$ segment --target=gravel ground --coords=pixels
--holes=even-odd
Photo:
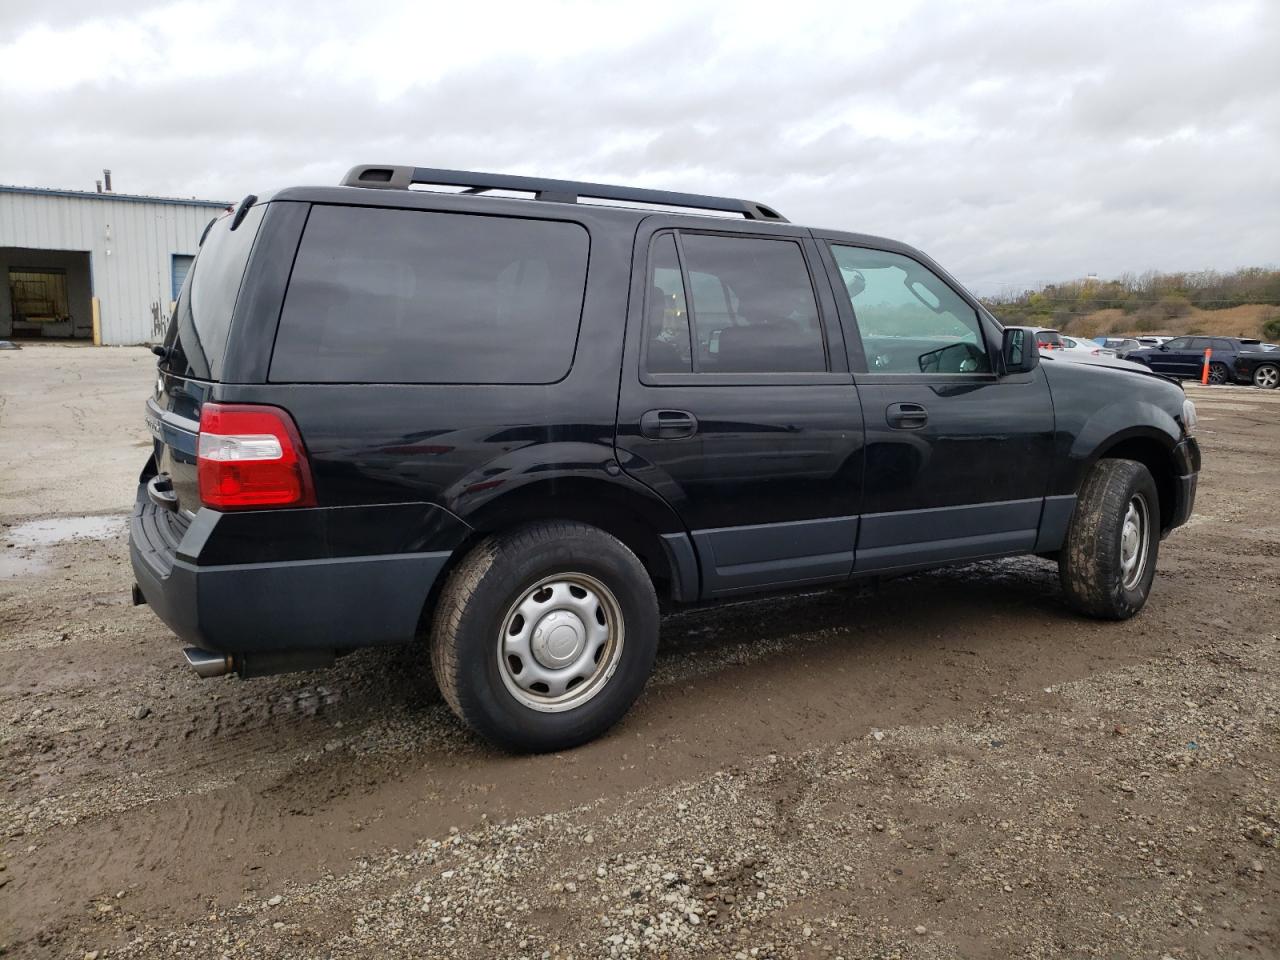
[[[146,444],[139,413],[152,368],[142,351],[35,347],[0,355],[0,868],[0,953],[26,957],[949,957],[1280,957],[1280,520],[1280,395],[1240,388],[1195,389],[1206,461],[1196,517],[1162,545],[1156,590],[1145,612],[1123,625],[1083,621],[1063,608],[1053,565],[1030,559],[981,564],[895,580],[872,594],[824,591],[667,616],[655,678],[628,718],[606,738],[569,753],[523,759],[495,753],[461,730],[435,691],[421,650],[357,653],[325,672],[248,681],[199,681],[179,664],[178,644],[146,608],[131,608],[123,521]]]

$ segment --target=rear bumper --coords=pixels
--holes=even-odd
[[[130,560],[140,593],[155,613],[180,639],[204,649],[233,654],[312,650],[341,651],[360,647],[404,643],[413,640],[426,600],[452,552],[451,548],[374,554],[283,558],[239,563],[203,561],[226,554],[229,540],[218,529],[229,515],[203,509],[186,527],[149,502],[142,487],[130,521]],[[244,534],[244,514],[228,524],[237,528],[231,544]],[[278,554],[283,547],[278,538],[269,549]],[[279,527],[281,510],[269,521]],[[289,511],[301,514],[325,511]]]

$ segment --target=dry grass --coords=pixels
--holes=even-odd
[[[1174,336],[1190,334],[1200,334],[1239,337],[1263,337],[1262,326],[1266,320],[1280,313],[1274,305],[1249,304],[1227,309],[1207,311],[1191,307],[1186,315],[1171,319],[1153,321],[1136,314],[1127,314],[1119,309],[1105,309],[1073,319],[1066,327],[1070,335],[1085,338],[1117,335],[1148,334]]]

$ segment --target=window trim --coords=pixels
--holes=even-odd
[[[649,236],[641,278],[643,292],[639,328],[641,341],[637,371],[640,382],[648,386],[769,386],[843,384],[851,382],[850,371],[837,369],[834,341],[829,326],[831,321],[841,323],[837,301],[835,318],[828,317],[818,285],[813,253],[809,248],[812,238],[806,235],[757,233],[738,230],[728,231],[705,227],[684,227],[677,224],[661,224]],[[789,242],[798,247],[806,270],[823,346],[825,371],[730,372],[700,372],[698,359],[699,349],[695,346],[696,326],[696,311],[691,294],[691,284],[682,238],[685,234],[735,239],[750,239]],[[653,250],[656,239],[667,233],[674,234],[684,293],[690,340],[691,373],[652,373],[648,371],[647,312],[653,266]]]
[[[828,272],[834,298],[842,321],[848,319],[851,333],[846,339],[846,348],[855,383],[944,383],[949,384],[988,383],[1000,380],[1002,375],[997,361],[1000,352],[993,335],[992,327],[981,307],[936,269],[919,258],[903,251],[870,244],[824,237],[817,240]],[[836,290],[837,284],[843,289],[843,280],[833,248],[838,245],[901,257],[910,260],[930,273],[974,312],[990,368],[988,372],[955,373],[881,372],[871,370],[867,361],[856,312],[847,291]]]

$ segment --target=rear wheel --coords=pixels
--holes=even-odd
[[[477,545],[451,574],[436,608],[431,646],[433,671],[446,701],[462,720],[494,744],[516,751],[538,752],[570,748],[600,735],[620,719],[638,696],[651,670],[656,649],[658,618],[656,595],[645,568],[625,545],[597,528],[570,522],[545,522],[489,538]]]
[[[1274,364],[1262,364],[1255,369],[1252,380],[1255,386],[1265,389],[1275,389],[1280,383],[1280,367]]]
[[[1153,478],[1145,465],[1132,460],[1106,459],[1098,462],[1082,486],[1059,560],[1060,579],[1069,603],[1083,614],[1104,619],[1126,619],[1139,612],[1147,600],[1155,574],[1159,543],[1160,519],[1158,495]]]
[[[1209,368],[1209,383],[1217,385],[1223,384],[1229,382],[1229,371],[1225,364],[1212,362]]]

